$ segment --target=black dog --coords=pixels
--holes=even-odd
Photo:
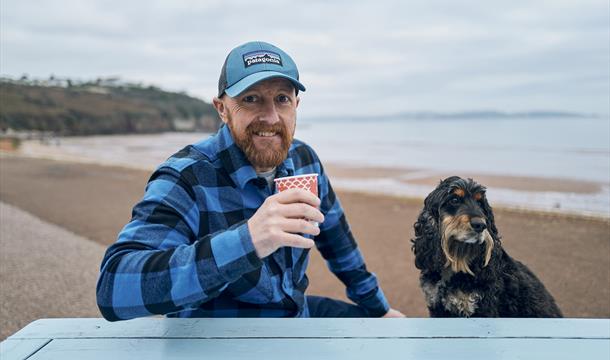
[[[540,281],[525,265],[511,258],[501,246],[500,237],[495,225],[493,212],[486,199],[485,188],[471,179],[465,180],[458,177],[451,177],[442,181],[436,189],[428,195],[424,202],[424,207],[415,225],[415,239],[412,239],[416,267],[421,271],[420,283],[425,296],[431,317],[563,317],[553,298]]]

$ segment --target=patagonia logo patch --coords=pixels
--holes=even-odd
[[[253,65],[269,63],[277,65],[282,66],[282,60],[279,54],[269,51],[260,50],[258,51],[250,52],[243,55],[244,64],[246,68]]]

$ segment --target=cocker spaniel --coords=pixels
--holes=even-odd
[[[511,258],[502,247],[492,210],[486,199],[485,193],[486,189],[471,179],[466,180],[455,176],[442,180],[438,187],[426,197],[423,209],[414,225],[416,237],[412,240],[412,249],[415,255],[415,265],[421,271],[420,282],[431,317],[562,317],[562,313],[549,293],[541,282],[524,264]]]

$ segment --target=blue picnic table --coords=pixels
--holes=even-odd
[[[248,319],[173,319],[153,317],[112,323],[98,318],[44,319],[35,321],[0,343],[0,359],[102,359],[106,360],[135,359],[368,359],[555,359],[610,359],[610,319],[430,319],[416,318],[394,319],[272,319],[268,318]]]

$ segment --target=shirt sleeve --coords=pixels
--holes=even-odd
[[[345,285],[348,298],[368,310],[371,316],[384,316],[389,309],[388,301],[379,285],[375,274],[368,271],[361,253],[352,234],[339,200],[335,194],[328,178],[320,164],[319,187],[321,203],[321,211],[325,216],[325,220],[320,226],[321,233],[315,238],[315,243],[322,256],[326,261],[329,268]]]
[[[226,230],[210,234],[200,234],[200,213],[206,201],[196,201],[196,196],[205,196],[205,194],[197,193],[179,172],[170,168],[160,168],[153,175],[147,186],[143,199],[134,207],[131,220],[119,234],[117,242],[108,248],[104,256],[96,289],[98,306],[105,319],[112,321],[159,314],[166,314],[186,309],[195,308],[219,295],[226,287],[244,274],[258,268],[263,264],[256,254],[246,221],[239,222]]]

